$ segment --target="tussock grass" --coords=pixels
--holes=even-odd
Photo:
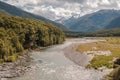
[[[108,51],[108,49],[111,53],[112,54],[108,56],[102,55],[95,55],[91,62],[89,63],[87,67],[91,68],[92,67],[96,69],[100,68],[98,67],[103,67],[104,66],[108,68],[112,68],[114,65],[114,61],[112,61],[116,58],[120,58],[120,42],[119,44],[120,38],[104,38],[107,40],[104,42],[97,42],[91,43],[83,44],[78,47],[77,51],[81,52],[92,51]]]
[[[111,38],[113,37],[109,38],[106,38],[106,40],[108,43],[115,44],[120,44],[120,37]]]

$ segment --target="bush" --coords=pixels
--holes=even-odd
[[[45,22],[37,21],[30,19],[18,17],[10,16],[11,15],[0,14],[0,59],[2,63],[2,59],[4,61],[11,62],[12,60],[12,62],[16,60],[18,58],[14,55],[18,55],[18,53],[23,53],[24,49],[29,49],[29,48],[33,49],[37,47],[43,47],[51,45],[58,44],[62,43],[65,39],[64,33],[59,29],[51,24]]]

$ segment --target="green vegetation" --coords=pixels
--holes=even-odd
[[[16,7],[12,5],[6,3],[2,1],[0,1],[0,13],[9,14],[15,16],[23,17],[26,18],[30,18],[35,20],[44,21],[50,23],[64,31],[69,31],[69,29],[65,26],[59,23],[53,21],[45,18],[41,16],[30,13]]]
[[[18,55],[22,55],[25,48],[26,49],[33,49],[39,47],[44,47],[56,44],[64,43],[63,42],[65,39],[64,33],[60,30],[54,26],[48,23],[44,22],[37,21],[30,19],[18,17],[11,16],[3,14],[0,14],[0,62],[8,62],[15,61],[18,57]]]
[[[120,80],[120,67],[118,67],[112,71],[108,76],[106,76],[104,80]]]
[[[113,29],[102,30],[94,32],[81,32],[69,31],[65,31],[66,36],[69,37],[119,37],[120,35],[120,28],[111,28]]]
[[[108,50],[111,51],[111,55],[107,56],[103,55],[95,55],[91,62],[90,63],[87,67],[91,68],[92,67],[96,69],[98,69],[100,67],[104,66],[108,68],[112,68],[114,69],[110,74],[106,76],[104,80],[120,80],[120,38],[118,37],[116,37],[112,38],[114,37],[110,37],[108,38],[100,38],[102,39],[106,39],[106,40],[105,42],[101,42],[89,43],[80,45],[77,50],[81,52],[88,51],[94,51],[92,50],[97,51],[104,51]],[[95,49],[92,47],[96,47],[96,49]],[[93,54],[92,52],[91,54]]]
[[[105,55],[97,55],[93,53],[90,54],[94,54],[94,57],[90,63],[87,67],[92,67],[97,69],[98,68],[104,66],[108,68],[113,68],[114,64],[114,59],[116,58],[120,58],[120,45],[118,44],[114,44],[112,43],[117,43],[119,39],[120,42],[120,38],[105,38],[107,39],[106,42],[101,42],[89,43],[80,45],[77,50],[81,52],[92,51],[97,51],[95,52],[100,51],[104,51],[102,52],[106,51],[110,51],[111,53],[111,54],[107,56]],[[94,49],[95,48],[97,49]]]
[[[116,37],[114,36],[119,37],[120,35],[120,28],[112,28],[114,29],[102,30],[94,32],[89,32],[83,33],[79,36],[83,36],[84,38],[84,36],[89,37]]]
[[[82,36],[82,33],[81,32],[69,31],[64,31],[64,32],[67,37],[76,38]]]
[[[106,76],[104,80],[120,80],[120,56],[114,63],[114,69],[110,74]],[[120,38],[110,38],[106,39],[108,43],[116,45],[120,45]],[[120,52],[119,53],[120,55]]]
[[[116,37],[112,38],[113,37],[109,38],[106,38],[106,41],[111,44],[120,44],[120,37]]]

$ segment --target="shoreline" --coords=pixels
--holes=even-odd
[[[52,46],[49,46],[45,47],[39,47],[33,50],[29,49],[31,50],[25,50],[24,55],[20,56],[19,57],[17,60],[18,61],[6,63],[0,64],[0,80],[10,80],[8,79],[19,77],[23,75],[27,72],[30,71],[33,58],[31,58],[31,53],[35,51],[39,51],[44,50],[51,47]]]
[[[88,63],[89,65],[89,63],[93,58],[94,56],[93,55],[89,55],[82,53],[81,53],[77,51],[76,52],[76,48],[81,44],[71,44],[70,47],[66,47],[64,50],[64,56],[72,61],[76,64],[80,66],[81,66],[85,67]],[[83,42],[82,44],[84,44]]]
[[[35,51],[39,51],[44,50],[51,47],[52,46],[49,46],[45,47],[39,47],[33,50],[29,49],[31,50],[28,49],[24,51],[24,55],[18,57],[20,58],[16,59],[18,60],[14,62],[11,62],[0,64],[0,80],[8,80],[12,78],[19,77],[23,75],[27,72],[30,71],[33,58],[31,58],[31,53]]]
[[[68,47],[67,47],[64,49],[64,53],[65,57],[72,61],[73,62],[78,65],[86,68],[87,69],[86,67],[90,62],[93,58],[95,56],[91,54],[88,55],[87,53],[83,53],[79,52],[76,50],[79,45],[80,45],[80,43],[78,44],[72,44]],[[114,69],[110,69],[102,67],[101,67],[101,69],[94,69],[96,70],[101,72],[105,74],[102,80],[104,80],[104,78]],[[87,68],[89,69],[93,69],[94,68]],[[85,44],[86,43],[81,43],[81,44]],[[91,43],[93,42],[89,42],[87,43]],[[95,42],[96,42],[96,41],[95,40]]]
[[[37,54],[32,55],[31,57],[33,57],[33,59],[35,59],[34,63],[35,62],[35,64],[32,65],[30,72],[29,71],[26,74],[23,75],[24,76],[18,77],[14,79],[14,78],[9,80],[39,80],[39,79],[48,80],[50,79],[50,80],[56,80],[56,79],[60,79],[61,78],[61,80],[64,79],[64,80],[69,80],[69,78],[73,80],[80,80],[82,76],[85,78],[85,79],[82,80],[89,79],[89,77],[92,78],[90,80],[96,80],[97,79],[96,76],[98,77],[98,80],[101,80],[101,78],[103,78],[104,74],[102,74],[103,73],[94,69],[85,69],[84,64],[83,67],[82,66],[80,66],[75,63],[69,59],[65,57],[65,55],[64,55],[64,50],[66,50],[66,48],[68,48],[69,47],[70,48],[70,47],[73,48],[73,47],[71,47],[72,44],[75,44],[77,46],[76,43],[86,43],[86,42],[91,42],[91,40],[87,40],[85,41],[85,40],[74,40],[74,41],[71,41],[71,40],[65,43],[65,44],[59,46],[59,45],[54,46],[51,48],[42,52],[40,55],[40,52],[38,51],[38,53]],[[83,73],[89,76],[89,77],[86,77],[86,76],[80,73]],[[68,78],[66,76],[62,76],[62,75],[68,75]],[[75,76],[75,77],[70,77],[70,76]],[[92,72],[94,75],[91,75]],[[43,61],[41,65],[41,61]],[[72,50],[71,51],[69,50],[70,52],[72,52]],[[75,48],[74,50],[76,50]],[[93,76],[96,75],[96,76]],[[81,77],[78,76],[81,76]],[[79,41],[81,41],[79,42]],[[61,71],[59,72],[59,71]],[[57,74],[55,75],[55,74]],[[77,74],[79,74],[77,75]],[[59,76],[61,76],[59,77]],[[78,41],[78,42],[77,41]],[[68,51],[68,50],[67,50]],[[73,52],[74,52],[74,51]],[[40,62],[39,61],[40,61]],[[36,65],[35,65],[36,64]],[[31,73],[32,72],[32,73]],[[76,77],[76,78],[75,78]],[[77,77],[78,77],[78,78]]]
[[[32,58],[30,56],[33,51],[40,51],[41,49],[42,48],[38,48],[33,50],[29,50],[25,53],[29,53],[27,55],[21,56],[21,58],[19,59],[14,63],[5,64],[6,67],[3,66],[2,68],[3,68],[1,71],[1,64],[0,67],[0,80],[9,80],[9,79],[11,80],[12,78],[19,77],[23,75],[27,72],[30,71],[32,62]],[[76,48],[81,44],[85,44],[83,43],[73,43],[63,49],[63,53],[64,51],[63,55],[70,60],[76,64],[80,66],[85,67],[89,62],[90,61],[92,60],[93,56],[91,55],[83,54],[79,52],[76,51]],[[87,41],[89,42],[84,42],[86,43],[90,43],[95,41]],[[49,47],[43,48],[43,50],[47,48],[51,47],[50,45]],[[21,64],[23,65],[18,65]],[[27,65],[24,65],[25,64]]]
[[[29,53],[31,53],[31,51],[30,50],[26,50],[24,55],[23,56],[19,56],[18,60],[17,61],[8,63],[0,64],[0,80],[7,80],[11,78],[18,77],[22,75],[24,75],[25,72],[29,71],[31,67],[30,66],[31,62],[32,64],[32,58],[31,58]]]

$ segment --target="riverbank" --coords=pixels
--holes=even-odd
[[[25,55],[21,56],[19,56],[18,60],[13,63],[12,62],[10,63],[6,63],[0,64],[0,80],[6,80],[11,78],[18,77],[22,75],[26,72],[29,71],[31,62],[32,62],[32,57],[31,59],[30,54],[27,53],[31,53],[29,52],[31,51],[27,50],[25,51]]]
[[[24,55],[18,56],[20,57],[16,60],[18,61],[6,63],[0,64],[0,80],[9,80],[11,78],[19,77],[23,75],[27,72],[30,71],[33,58],[31,58],[31,54],[34,52],[39,52],[37,51],[41,52],[39,51],[44,50],[51,47],[52,46],[49,46],[45,47],[39,47],[33,50],[26,50],[24,51]]]
[[[75,48],[78,46],[77,45],[95,41],[97,40],[81,39],[72,39],[70,40],[66,40],[64,44],[56,45],[53,46],[47,49],[40,51],[39,50],[37,51],[32,52],[31,57],[33,60],[30,66],[30,68],[24,75],[8,79],[9,80],[102,80],[103,78],[106,74],[103,72],[93,69],[87,69],[86,70],[85,65],[89,63],[89,59],[88,58],[86,59],[86,55],[78,56],[78,52],[74,53]],[[65,56],[65,52],[68,53],[68,50],[72,56],[71,57],[77,60],[79,60],[78,63],[80,63],[81,64],[77,65],[77,62],[71,61],[73,60],[67,59],[69,58]],[[5,80],[4,77],[3,80]],[[75,45],[73,46],[71,45]],[[81,56],[81,60],[80,58]],[[71,49],[72,48],[74,49]],[[82,58],[83,57],[85,58]],[[88,59],[88,62],[87,60]],[[79,62],[80,61],[82,62]]]
[[[85,38],[81,39],[77,38],[79,39],[70,39],[67,41],[71,41],[69,40],[73,41],[71,40],[76,41],[69,46],[64,49],[63,48],[65,57],[69,59],[80,66],[84,66],[82,67],[88,66],[86,65],[90,63],[89,62],[93,59],[94,56],[93,55],[89,55],[86,53],[78,52],[77,49],[79,45],[83,44],[96,42],[100,41],[104,41],[103,40],[91,38]],[[80,39],[81,41],[79,44]]]
[[[95,43],[101,41],[105,41],[103,40],[99,40],[101,39],[95,40],[93,39],[84,43],[80,43],[72,44],[68,47],[67,46],[64,50],[64,53],[65,57],[69,59],[78,65],[83,67],[87,67],[88,63],[89,65],[90,63],[93,59],[95,55],[82,52],[77,51],[77,48],[81,45],[92,43]],[[102,67],[100,69],[96,69],[99,71],[103,73],[104,75],[104,77],[103,78],[110,73],[113,69],[110,69]]]
[[[119,46],[120,42],[120,38],[116,37],[118,38],[114,38],[113,37],[109,38],[101,38],[105,40],[106,41],[102,41],[101,43],[101,41],[89,43],[81,44],[80,45],[78,44],[74,45],[76,44],[72,45],[74,44],[70,45],[73,47],[67,47],[65,50],[67,51],[63,54],[65,54],[65,56],[77,64],[81,66],[86,66],[88,67],[86,68],[94,68],[98,70],[107,74],[108,74],[105,78],[105,80],[119,80],[120,67],[119,64],[120,64],[118,60],[119,60],[120,44]],[[89,58],[88,55],[92,55],[92,57],[90,61]],[[86,65],[86,62],[85,61],[88,60],[87,63],[91,63],[88,65]],[[76,50],[77,47],[77,52]]]
[[[92,55],[89,55],[77,52],[76,50],[79,45],[80,44],[74,44],[70,45],[70,47],[66,47],[64,50],[64,53],[65,57],[69,59],[80,66],[81,66],[85,67],[88,63],[89,65],[89,61],[91,61],[93,57]]]

